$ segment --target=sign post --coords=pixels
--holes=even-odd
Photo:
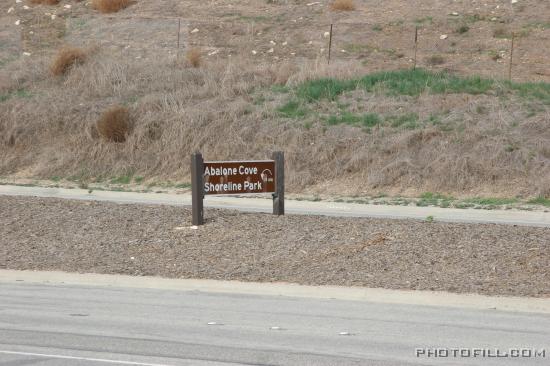
[[[192,195],[192,225],[201,225],[204,223],[203,214],[203,200],[204,196],[203,183],[203,173],[204,169],[203,167],[204,163],[201,153],[198,152],[191,155],[191,173]]]
[[[284,215],[284,153],[279,151],[272,154],[272,158],[275,163],[275,187],[276,191],[273,194],[273,215]]]
[[[241,161],[204,161],[201,154],[197,152],[191,155],[192,208],[192,225],[204,225],[203,208],[203,200],[205,195],[235,194],[268,193],[272,193],[273,199],[273,215],[284,215],[284,152],[274,152],[271,160]]]

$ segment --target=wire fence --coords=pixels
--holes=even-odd
[[[199,48],[205,57],[248,57],[259,62],[317,59],[332,63],[354,61],[373,71],[419,67],[437,70],[446,70],[469,75],[534,81],[550,81],[550,60],[547,56],[547,51],[550,47],[550,28],[540,27],[522,28],[520,32],[510,32],[497,25],[478,27],[455,24],[450,24],[444,27],[433,24],[408,24],[398,23],[381,26],[376,24],[343,22],[330,24],[290,22],[282,28],[274,20],[258,22],[247,20],[213,21],[191,21],[175,18],[141,18],[103,17],[84,20],[74,18],[67,21],[66,42],[79,45],[83,40],[139,58],[154,57],[180,57],[190,48]]]

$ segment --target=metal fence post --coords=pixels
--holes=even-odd
[[[417,65],[417,57],[418,39],[418,26],[416,26],[415,29],[414,47],[414,61],[413,70],[416,69]]]
[[[330,29],[329,39],[328,56],[328,64],[330,64],[331,56],[332,43],[333,29],[333,25],[331,22]]]
[[[275,193],[273,193],[273,215],[284,215],[284,153],[280,151],[272,153],[272,158],[275,162]]]
[[[200,152],[198,152],[191,155],[191,173],[192,195],[192,225],[204,225],[203,210],[203,204],[204,192],[203,181],[204,163],[202,155]]]
[[[178,18],[178,27],[177,40],[177,44],[176,59],[179,59],[180,47],[180,42],[181,24],[181,18]]]
[[[512,78],[512,71],[513,63],[514,49],[515,33],[513,32],[512,34],[510,51],[509,64],[508,74],[508,78],[511,82]]]

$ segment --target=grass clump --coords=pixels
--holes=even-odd
[[[390,123],[392,127],[396,128],[401,127],[409,129],[414,129],[418,127],[419,116],[415,113],[408,113],[403,115],[393,116],[387,117],[387,119]]]
[[[467,33],[470,29],[470,27],[466,25],[464,25],[460,26],[460,27],[456,29],[456,33],[461,34]]]
[[[503,27],[496,27],[493,32],[493,36],[494,38],[505,39],[511,38],[511,34],[507,28]]]
[[[513,204],[518,202],[519,201],[515,198],[505,198],[479,197],[475,197],[473,198],[469,198],[464,200],[465,203],[475,204],[484,206],[488,205],[495,206]]]
[[[50,67],[50,72],[55,76],[59,76],[64,74],[72,67],[76,65],[83,64],[86,58],[86,52],[80,48],[70,47],[64,47],[59,49]]]
[[[93,8],[94,8],[102,13],[113,13],[123,9],[129,6],[133,2],[130,0],[92,0],[92,4]]]
[[[550,207],[550,198],[546,198],[541,196],[534,199],[529,200],[527,203],[531,204],[542,205],[546,207]]]
[[[354,125],[360,124],[366,127],[372,127],[381,123],[381,119],[378,114],[374,113],[369,113],[361,115],[357,115],[349,112],[346,112],[338,116],[333,115],[328,118],[327,122],[331,125],[345,124]]]
[[[426,59],[426,63],[431,66],[441,65],[445,63],[446,62],[444,57],[440,55],[432,55]]]
[[[130,126],[130,117],[128,109],[122,106],[115,106],[105,111],[97,123],[97,129],[100,136],[109,141],[118,142],[122,142],[126,141]]]
[[[426,23],[431,24],[433,23],[433,17],[429,16],[425,16],[427,17],[419,18],[415,19],[414,22],[417,25],[422,25]]]
[[[277,109],[277,110],[283,117],[290,118],[297,118],[304,117],[307,113],[305,109],[303,108],[301,103],[295,100],[290,100],[285,104]]]
[[[196,68],[200,67],[201,63],[202,63],[201,54],[200,50],[197,48],[190,48],[186,53],[186,60],[188,64],[192,67]]]
[[[450,203],[456,199],[451,196],[441,195],[443,194],[429,192],[425,192],[420,196],[420,200],[416,202],[416,206],[424,207],[429,206],[449,207]]]
[[[31,98],[32,94],[25,89],[21,88],[16,90],[5,94],[0,94],[0,103],[8,100],[13,97],[20,98]]]
[[[364,114],[362,120],[362,124],[366,127],[373,127],[381,123],[381,119],[378,114],[374,113],[366,113],[368,114]]]
[[[331,4],[331,9],[337,11],[351,11],[355,10],[355,5],[353,0],[334,0]]]
[[[112,184],[123,184],[125,185],[130,184],[133,174],[125,174],[127,175],[116,176],[118,177],[113,177],[110,182]]]

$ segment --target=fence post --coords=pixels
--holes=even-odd
[[[177,44],[176,59],[179,59],[180,45],[180,38],[181,22],[181,18],[178,18],[178,27],[177,40]]]
[[[275,162],[275,188],[276,192],[273,195],[273,215],[284,215],[284,153],[280,151],[272,153],[272,158]]]
[[[418,26],[416,26],[415,29],[414,47],[414,61],[413,70],[416,69],[417,61],[417,53],[418,35]]]
[[[331,22],[330,29],[329,39],[328,56],[328,64],[330,64],[331,54],[332,41],[333,31],[333,25]]]
[[[192,195],[192,225],[204,225],[203,210],[204,186],[203,181],[204,163],[202,155],[200,152],[198,152],[191,155],[191,173]]]
[[[512,72],[513,60],[514,46],[515,34],[513,31],[511,41],[510,57],[509,62],[508,79],[511,80],[512,78]]]

